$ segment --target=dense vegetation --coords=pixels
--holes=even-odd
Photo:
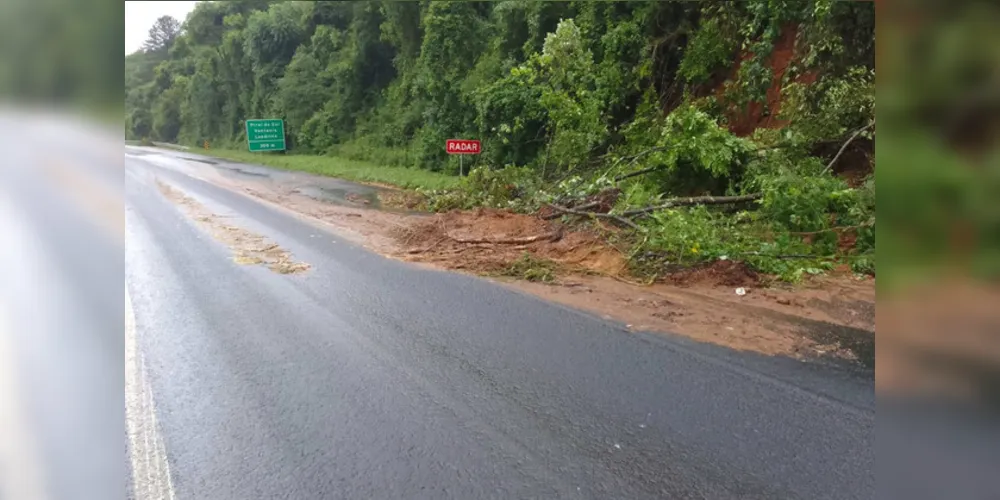
[[[484,151],[457,189],[427,192],[430,207],[441,210],[485,205],[532,211],[551,203],[624,228],[637,270],[656,271],[669,264],[691,264],[724,257],[742,260],[791,280],[846,260],[859,272],[874,273],[875,236],[874,145],[874,4],[825,0],[756,0],[744,2],[541,2],[518,0],[491,2],[267,2],[266,1],[201,2],[182,25],[164,18],[153,28],[146,48],[125,58],[126,135],[132,138],[243,148],[245,118],[284,118],[292,154],[323,155],[456,174],[459,160],[444,153],[445,138],[480,138]]]

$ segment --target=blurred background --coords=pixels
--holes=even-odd
[[[49,107],[55,106],[61,111],[78,110],[106,121],[118,116],[123,108],[123,63],[124,3],[94,0],[11,0],[0,3],[0,93],[5,101]]]
[[[67,498],[114,498],[126,480],[124,427],[121,308],[124,263],[121,192],[123,118],[124,4],[91,0],[5,0],[0,3],[0,167],[0,335],[0,499]],[[1000,132],[1000,3],[918,1],[877,2],[877,106],[883,117],[876,160],[881,191],[879,235],[883,256],[879,266],[876,382],[882,418],[879,433],[880,498],[1000,498],[998,409],[1000,405]],[[73,247],[73,268],[88,269],[84,278],[64,280],[39,271],[30,273],[38,248]],[[73,301],[94,293],[109,296],[94,312]],[[84,341],[102,346],[91,350]]]
[[[998,420],[1000,403],[1000,294],[997,286],[1000,275],[1000,29],[1000,2],[940,2],[920,0],[877,3],[877,102],[883,133],[876,151],[881,200],[877,210],[882,219],[877,229],[883,255],[878,293],[876,380],[880,418],[878,429],[879,496],[889,498],[996,498],[1000,493],[995,471],[1000,469]]]
[[[124,498],[127,475],[124,412],[124,246],[123,161],[120,126],[123,109],[123,3],[104,0],[5,0],[0,3],[0,500]]]
[[[876,151],[884,196],[878,210],[883,222],[877,227],[886,256],[879,284],[878,334],[882,339],[877,377],[880,392],[931,395],[952,399],[975,400],[994,407],[1000,397],[1000,299],[996,286],[1000,271],[1000,29],[1000,5],[995,2],[919,2],[882,3],[878,8],[878,105],[885,134]]]

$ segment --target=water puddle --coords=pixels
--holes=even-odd
[[[798,323],[803,334],[821,346],[829,346],[831,351],[835,350],[848,353],[850,357],[863,368],[874,370],[875,366],[875,337],[874,332],[858,328],[802,318],[793,318],[793,322]]]
[[[188,161],[192,161],[206,164],[211,165],[218,165],[218,162],[208,159],[200,158],[184,157],[180,157],[183,159]]]
[[[266,172],[254,171],[241,168],[223,167],[219,168],[227,173],[235,174],[238,176],[247,176],[261,178],[268,178],[272,176]]]
[[[381,208],[376,189],[370,188],[366,188],[359,185],[356,187],[331,187],[311,185],[297,187],[293,192],[304,195],[319,201],[346,206],[361,206],[369,208]]]

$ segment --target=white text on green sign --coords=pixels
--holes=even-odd
[[[251,152],[264,151],[286,150],[283,120],[277,119],[261,119],[259,120],[246,120],[246,126],[248,147]]]

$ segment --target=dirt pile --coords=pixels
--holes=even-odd
[[[719,260],[709,264],[675,272],[665,278],[675,285],[688,286],[699,284],[714,286],[737,287],[754,287],[762,284],[761,276],[743,263],[729,260]]]
[[[401,247],[400,256],[406,260],[435,264],[446,268],[488,273],[497,272],[507,267],[527,253],[536,258],[554,262],[566,271],[585,272],[616,276],[625,269],[625,258],[598,235],[583,231],[568,230],[559,222],[544,220],[534,216],[491,209],[479,209],[467,212],[455,211],[428,217],[409,226],[396,228],[392,233]]]

